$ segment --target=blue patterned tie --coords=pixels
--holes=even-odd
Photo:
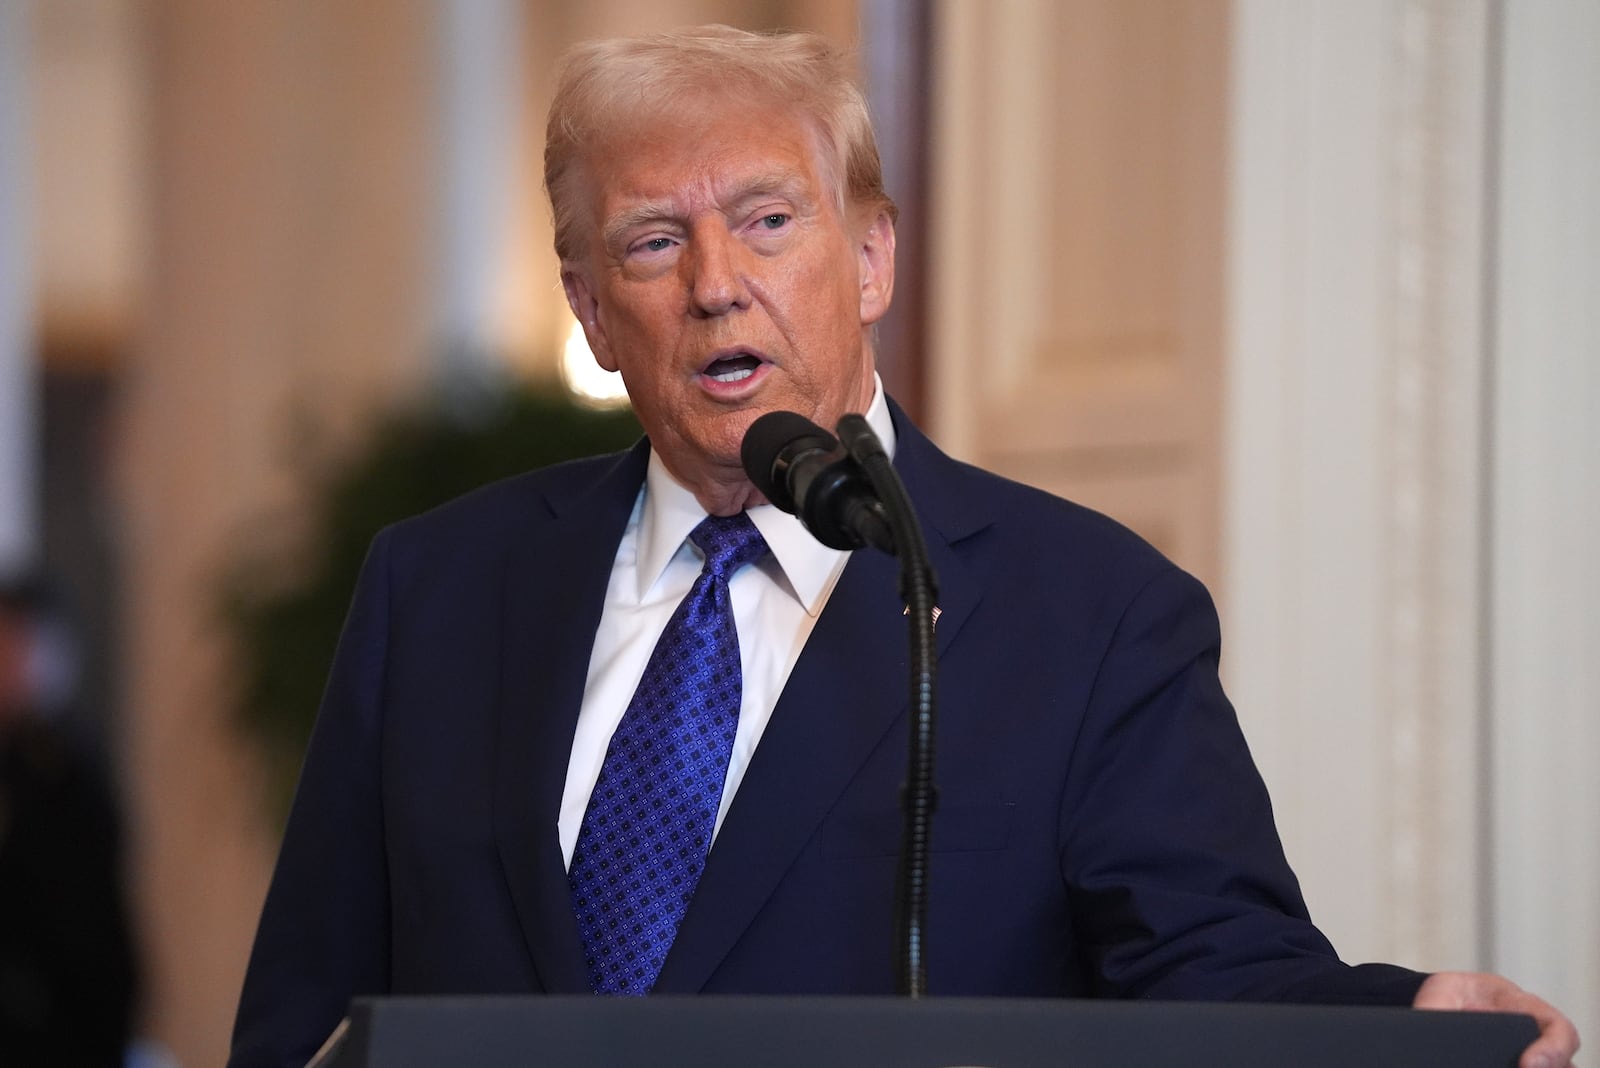
[[[688,537],[706,554],[703,571],[675,611],[653,651],[637,689],[612,738],[579,832],[569,872],[569,882],[594,992],[643,996],[654,984],[702,872],[713,831],[738,720],[742,689],[741,655],[727,586],[735,570],[764,556],[768,546],[745,513],[705,519]]]

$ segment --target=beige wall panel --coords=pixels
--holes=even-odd
[[[330,5],[313,0],[175,0],[146,8],[151,132],[148,289],[143,322],[127,372],[121,478],[126,528],[129,754],[138,896],[146,941],[148,1029],[189,1066],[222,1063],[246,957],[272,859],[272,835],[254,808],[253,768],[226,723],[226,667],[217,624],[216,578],[262,514],[294,506],[289,459],[311,427],[322,427],[335,448],[383,396],[416,378],[425,361],[425,284],[430,66],[425,5],[381,0]]]
[[[1176,518],[1210,506],[1194,479],[1187,478],[1176,458],[1169,455],[1087,454],[1062,456],[1046,454],[996,462],[991,470],[1073,501],[1096,501],[1098,509],[1114,516],[1137,531],[1163,553],[1174,559],[1191,558],[1208,547],[1194,544],[1192,529]]]
[[[990,5],[946,4],[939,13],[944,46],[936,73],[936,158],[934,283],[934,422],[937,435],[957,453],[1109,512],[1151,538],[1206,581],[1216,577],[1224,125],[1227,11],[1224,2],[1009,1]]]

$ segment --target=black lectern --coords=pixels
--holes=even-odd
[[[502,1068],[548,1065],[563,1068],[759,1066],[765,1068],[947,1068],[954,1065],[1006,1068],[1284,1068],[1510,1068],[1538,1031],[1532,1018],[1515,1015],[1416,1011],[1407,1009],[1193,1003],[971,999],[649,997],[641,999],[578,997],[520,998],[358,998],[343,1032],[315,1063],[320,1068],[416,1068],[449,1065]]]

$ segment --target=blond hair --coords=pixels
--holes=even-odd
[[[752,33],[719,24],[650,35],[579,43],[566,53],[549,115],[545,152],[545,186],[553,210],[556,252],[564,262],[581,255],[583,242],[578,232],[576,183],[584,153],[604,138],[642,120],[683,109],[708,96],[789,104],[813,122],[822,159],[841,213],[847,203],[880,207],[894,217],[896,208],[883,187],[881,163],[865,99],[851,77],[846,57],[820,36],[809,33]]]

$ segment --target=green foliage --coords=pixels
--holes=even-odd
[[[303,534],[288,553],[248,547],[228,568],[223,584],[223,616],[233,642],[237,687],[233,710],[238,728],[260,745],[269,774],[270,801],[277,816],[285,816],[357,575],[372,537],[386,524],[427,510],[487,482],[560,461],[629,447],[642,432],[628,410],[598,411],[580,406],[552,387],[498,386],[432,396],[424,403],[380,417],[366,443],[342,463],[315,469],[306,464],[308,513],[294,524]]]

